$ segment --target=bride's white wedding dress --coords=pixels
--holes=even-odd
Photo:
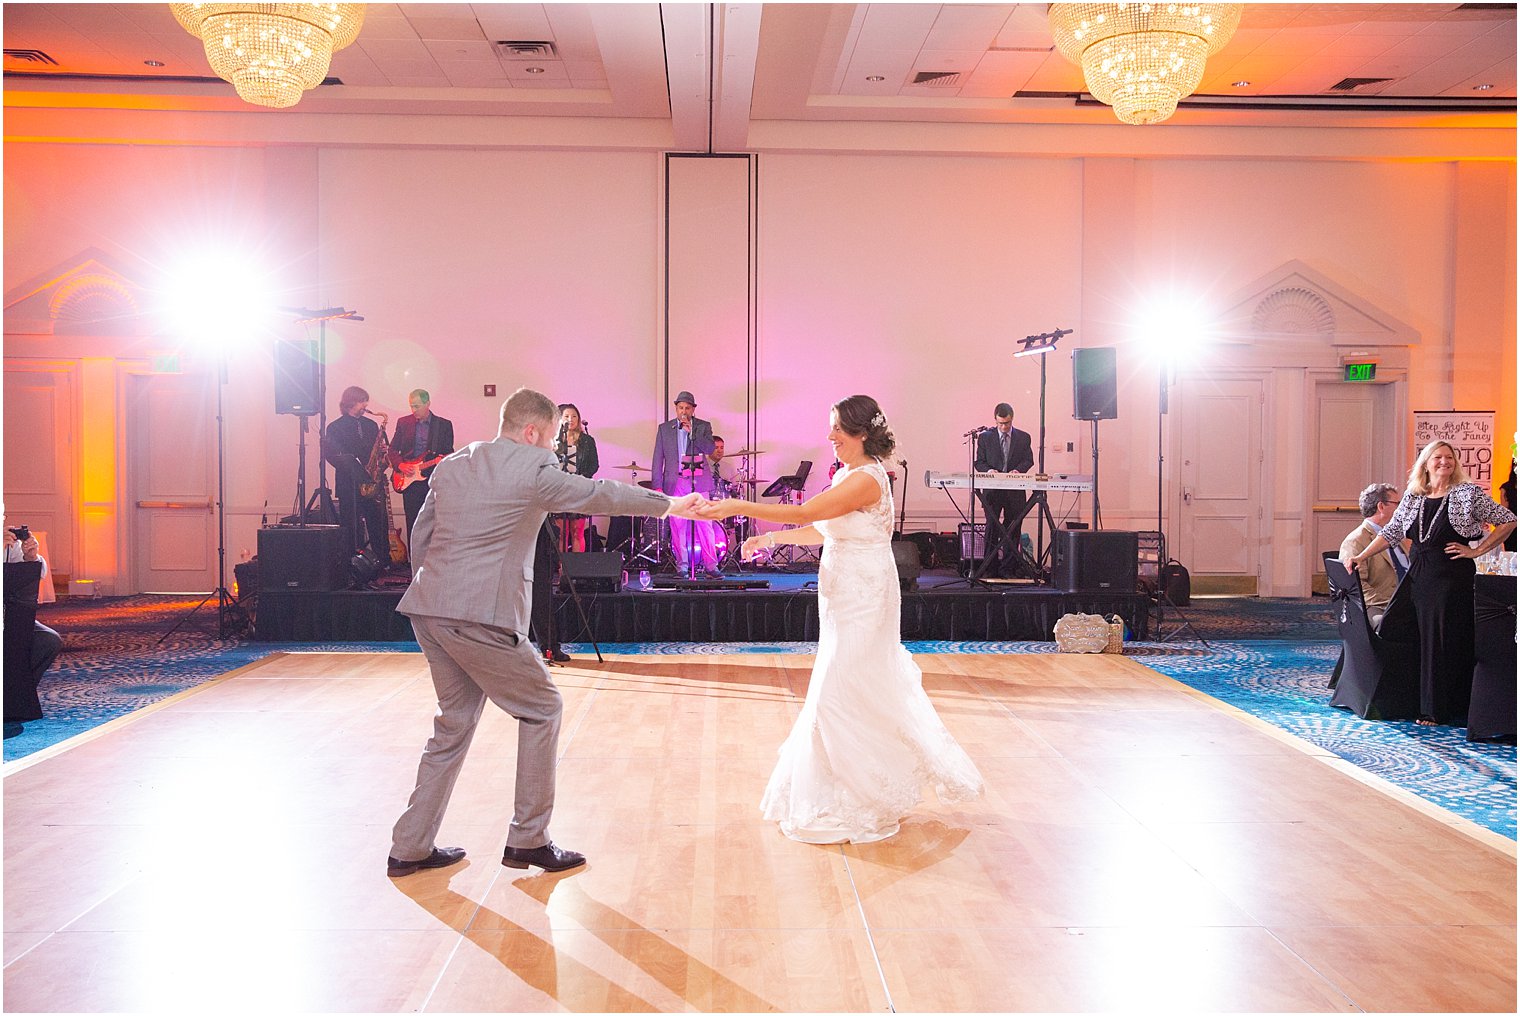
[[[890,484],[879,460],[856,469],[841,468],[833,478],[836,485],[857,471],[871,475],[881,489],[881,497],[869,507],[814,524],[825,538],[819,576],[820,641],[805,702],[790,735],[785,739],[762,801],[763,814],[791,838],[809,843],[872,842],[895,834],[899,821],[919,803],[923,784],[931,784],[943,802],[968,800],[982,793],[981,773],[941,722],[922,686],[922,672],[900,641],[900,584],[891,548],[893,512]]]

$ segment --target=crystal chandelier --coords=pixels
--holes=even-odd
[[[353,43],[363,23],[364,3],[200,3],[168,5],[179,22],[193,35],[201,39],[213,72],[234,86],[239,96],[248,102],[280,109],[297,104],[304,90],[315,87],[325,79],[333,52]]]
[[[1139,125],[1163,122],[1175,112],[1179,100],[1191,94],[1200,85],[1207,57],[1221,50],[1238,27],[1244,3],[1151,3],[1054,3],[1049,6],[1048,19],[1057,49],[1065,58],[1081,66],[1089,92],[1100,101],[1113,107],[1118,120]]]

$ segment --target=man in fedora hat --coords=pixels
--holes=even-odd
[[[708,494],[712,491],[712,472],[707,457],[715,448],[711,423],[695,417],[696,402],[691,392],[682,390],[674,400],[676,415],[659,427],[653,452],[652,481],[655,490],[677,497],[693,492]],[[701,570],[714,575],[717,571],[715,523],[671,517],[672,545],[678,565],[684,570],[689,567],[689,555],[694,551],[699,554],[698,563]]]

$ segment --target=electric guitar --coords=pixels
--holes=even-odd
[[[396,492],[402,492],[413,483],[425,479],[421,474],[422,469],[431,467],[444,459],[446,455],[438,455],[430,458],[404,459],[397,465],[392,474],[392,484]]]

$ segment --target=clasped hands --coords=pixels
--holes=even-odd
[[[745,513],[751,503],[736,499],[709,500],[700,493],[693,493],[672,499],[669,514],[678,517],[695,520],[714,521]]]

